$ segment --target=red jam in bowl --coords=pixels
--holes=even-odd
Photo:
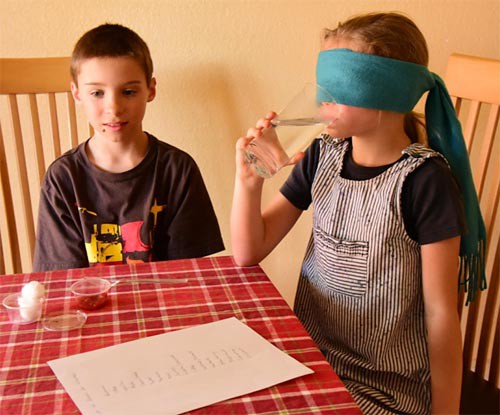
[[[75,298],[77,307],[80,309],[89,310],[95,310],[104,306],[107,302],[108,296],[108,292],[111,286],[110,282],[106,279],[90,277],[85,277],[74,283],[71,287],[71,291]]]
[[[92,295],[79,296],[75,298],[79,309],[90,310],[94,310],[99,308],[105,305],[107,301],[107,293],[102,293],[104,294]]]

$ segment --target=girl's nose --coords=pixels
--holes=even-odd
[[[319,109],[319,114],[320,118],[326,121],[328,121],[334,118],[335,118],[336,110],[336,103],[334,102],[326,102],[322,103]]]

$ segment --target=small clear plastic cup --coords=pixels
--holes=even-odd
[[[39,320],[42,314],[44,299],[43,297],[31,299],[28,300],[22,297],[20,292],[7,295],[4,299],[2,303],[8,314],[9,320],[14,324],[30,324]]]
[[[70,289],[75,299],[77,308],[85,310],[96,310],[106,305],[108,298],[108,293],[112,285],[108,280],[102,278],[92,277],[85,277],[73,283]]]

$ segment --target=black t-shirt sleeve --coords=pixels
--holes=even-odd
[[[41,189],[39,206],[33,267],[33,272],[52,270],[88,267],[88,262],[83,235],[78,226],[78,212],[74,198],[65,194],[60,176],[62,174],[54,163],[46,174]]]
[[[426,161],[407,177],[403,186],[402,197],[402,208],[405,227],[410,237],[422,245],[431,243],[462,235],[465,230],[463,205],[461,193],[454,176],[444,160],[439,157],[432,157]]]
[[[294,167],[291,173],[283,185],[280,190],[284,197],[288,199],[296,208],[303,210],[307,210],[312,201],[311,189],[319,159],[320,151],[320,139],[315,139],[305,152],[305,157],[298,163]]]

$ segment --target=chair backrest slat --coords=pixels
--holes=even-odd
[[[21,268],[21,260],[19,252],[19,242],[14,219],[14,203],[12,197],[11,183],[6,158],[6,154],[3,136],[1,126],[0,128],[0,213],[1,217],[0,238],[1,247],[0,256],[0,262],[2,269],[2,273],[6,273],[12,270],[17,270]]]
[[[478,182],[476,184],[475,182],[479,197],[481,198],[484,184],[484,180],[489,167],[489,163],[492,155],[494,138],[498,127],[500,108],[498,105],[492,105],[489,114],[484,133],[484,141],[481,147],[481,153],[477,164],[484,166],[484,168],[478,171],[476,178]]]
[[[27,246],[29,252],[33,252],[35,234],[35,230],[29,185],[26,159],[24,150],[22,129],[18,103],[16,95],[9,93],[9,100],[13,126],[14,138],[13,142],[14,148],[14,154],[16,162],[18,182],[20,191],[21,215],[16,216],[16,220],[21,220],[21,226],[24,230],[19,241],[23,240],[27,241]],[[25,257],[30,267],[31,265],[31,258]],[[25,244],[19,249],[26,248]],[[16,189],[12,186],[11,190]]]
[[[495,329],[495,334],[493,343],[492,352],[488,377],[490,383],[492,383],[496,385],[500,385],[500,318],[498,318],[498,312],[497,317],[496,324],[494,325]],[[497,274],[500,274],[500,251],[497,251],[497,257],[496,266],[494,269]]]
[[[48,96],[49,108],[50,120],[50,124],[52,136],[52,144],[53,142],[52,150],[52,154],[53,160],[61,155],[61,142],[59,124],[56,101],[55,93],[49,93]]]
[[[35,152],[36,164],[38,175],[38,183],[41,184],[45,171],[45,166],[42,141],[42,136],[39,113],[39,110],[35,94],[28,94],[29,98],[31,114],[31,119],[33,130],[35,148]],[[22,144],[26,146],[26,142]]]
[[[463,133],[466,144],[467,149],[470,153],[472,147],[476,129],[478,120],[481,103],[473,101],[470,106],[468,116]]]
[[[489,289],[487,293],[488,298],[485,304],[484,317],[482,328],[479,339],[476,367],[476,372],[481,374],[485,378],[491,379],[488,369],[489,363],[493,372],[496,370],[493,355],[490,362],[487,357],[494,352],[494,339],[498,334],[495,329],[498,323],[499,291],[499,278],[491,278]],[[498,233],[493,232],[489,238],[490,248],[490,255],[494,255],[498,256],[500,247]],[[499,261],[497,257],[496,259],[488,264],[487,272],[491,273],[496,272],[500,272],[498,268]],[[500,222],[500,214],[498,208],[495,213],[495,221]],[[497,193],[497,198],[500,196]],[[498,365],[498,359],[496,364]]]
[[[71,147],[75,147],[78,143],[78,136],[76,120],[76,113],[75,104],[73,99],[70,93],[67,94],[68,114],[69,124],[71,143]]]

